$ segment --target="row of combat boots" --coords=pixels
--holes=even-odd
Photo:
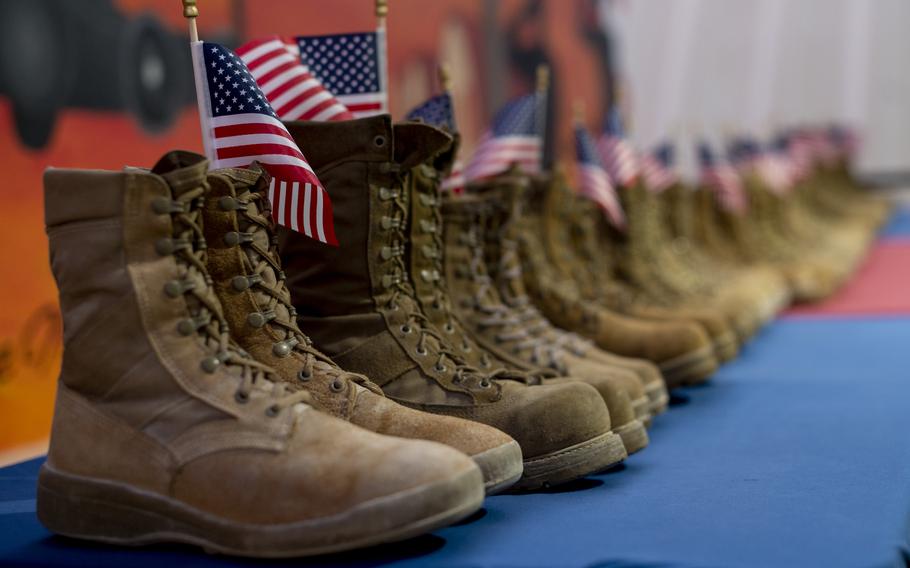
[[[122,544],[179,541],[215,552],[264,558],[322,554],[408,538],[463,519],[481,507],[485,495],[555,486],[613,467],[649,444],[647,426],[668,407],[668,388],[703,382],[793,296],[809,300],[829,294],[854,268],[886,210],[856,192],[843,171],[826,172],[820,188],[805,187],[784,199],[752,186],[756,212],[746,221],[729,217],[702,193],[676,186],[657,194],[640,187],[622,188],[630,230],[618,233],[591,202],[574,196],[562,173],[527,175],[515,169],[470,185],[461,196],[439,190],[457,152],[458,138],[419,122],[395,123],[386,115],[340,122],[290,122],[287,127],[331,197],[340,247],[328,247],[273,223],[269,198],[269,175],[262,167],[210,170],[204,157],[185,152],[170,152],[151,168],[114,172],[50,169],[45,176],[46,225],[64,324],[64,353],[48,457],[39,475],[37,511],[42,523],[58,534]]]

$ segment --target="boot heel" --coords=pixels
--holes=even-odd
[[[142,499],[138,494],[124,490],[111,482],[93,480],[57,471],[44,464],[39,472],[36,509],[39,520],[48,530],[64,536],[130,545],[138,545],[165,540],[168,533],[177,532],[186,532],[187,528],[181,523],[155,513],[152,503],[140,504]]]

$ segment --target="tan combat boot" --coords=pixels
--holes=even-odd
[[[734,325],[743,342],[790,304],[791,292],[784,275],[766,263],[753,263],[747,264],[740,259],[729,259],[714,255],[699,238],[699,229],[703,222],[699,213],[700,194],[705,191],[692,189],[681,185],[676,185],[662,192],[662,201],[666,202],[662,219],[672,235],[671,247],[686,263],[695,267],[705,286],[705,296],[718,303],[726,313],[740,313]]]
[[[410,537],[461,519],[479,508],[484,497],[481,472],[469,457],[441,444],[377,435],[316,410],[310,393],[284,381],[233,343],[205,267],[206,249],[200,212],[205,194],[207,161],[189,153],[170,153],[151,170],[127,169],[121,172],[50,170],[45,174],[45,203],[52,269],[58,286],[65,331],[64,352],[48,457],[38,476],[37,516],[48,529],[67,536],[134,545],[172,540],[202,546],[206,551],[260,557],[286,557],[332,552]]]
[[[474,420],[499,428],[517,440],[524,456],[524,475],[516,487],[531,488],[573,480],[611,465],[622,448],[622,440],[610,431],[610,416],[595,389],[583,384],[529,386],[517,380],[499,380],[467,365],[428,322],[417,301],[405,262],[408,249],[409,185],[413,169],[442,152],[452,139],[440,130],[422,124],[408,123],[392,126],[387,115],[352,121],[329,123],[289,123],[289,129],[332,197],[339,248],[326,247],[295,233],[279,231],[279,248],[299,322],[319,349],[334,359],[344,369],[369,376],[390,398],[416,409]]]
[[[579,358],[596,361],[602,364],[632,371],[644,388],[648,401],[648,412],[652,416],[666,411],[669,400],[669,395],[662,376],[656,365],[649,361],[615,355],[597,348],[591,341],[557,327],[547,320],[533,304],[525,286],[518,252],[519,227],[517,220],[521,218],[521,208],[524,202],[522,195],[527,179],[519,176],[499,176],[483,184],[475,184],[474,189],[487,197],[488,209],[484,246],[487,268],[493,279],[501,300],[515,313],[525,329],[548,338],[563,351],[563,357],[573,361]]]
[[[481,469],[488,494],[500,491],[515,483],[522,474],[522,454],[517,442],[494,428],[472,421],[422,412],[402,406],[384,397],[381,390],[364,376],[345,372],[313,346],[297,325],[275,241],[275,226],[271,219],[268,198],[268,174],[257,168],[220,170],[210,175],[203,217],[208,250],[207,265],[233,337],[255,359],[271,366],[286,380],[297,383],[312,394],[323,409],[335,416],[380,434],[429,440],[449,445],[471,456]]]
[[[716,358],[722,362],[734,358],[738,347],[738,338],[724,314],[686,298],[669,276],[675,267],[664,258],[654,258],[652,244],[654,235],[653,228],[631,195],[645,193],[644,188],[638,186],[620,191],[628,226],[626,233],[614,230],[600,208],[588,199],[577,196],[568,187],[563,176],[557,171],[545,188],[544,231],[547,236],[544,240],[550,260],[568,270],[588,277],[579,281],[579,290],[585,298],[617,313],[648,320],[699,324],[708,334],[713,344]],[[580,258],[583,247],[592,247],[597,253],[592,265],[577,267],[585,262]],[[607,286],[623,288],[623,295],[610,290]]]
[[[466,195],[444,200],[446,273],[446,280],[453,296],[458,317],[484,341],[523,360],[526,364],[551,369],[560,376],[582,381],[594,386],[603,398],[610,413],[613,431],[622,436],[626,451],[631,454],[644,448],[649,442],[643,422],[650,419],[649,403],[643,387],[633,372],[582,359],[565,351],[545,329],[524,325],[520,314],[502,302],[491,278],[487,272],[484,250],[485,214],[488,207],[488,200],[470,193]]]
[[[519,247],[525,284],[532,298],[547,318],[558,326],[574,331],[594,341],[597,346],[608,352],[627,357],[647,359],[658,365],[668,388],[706,381],[718,367],[713,344],[704,329],[696,322],[674,321],[655,321],[624,315],[597,305],[585,299],[575,278],[566,276],[547,254],[549,234],[544,233],[548,223],[544,214],[547,180],[540,179],[531,183],[524,194],[525,202],[518,224]]]

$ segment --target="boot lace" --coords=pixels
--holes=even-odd
[[[514,353],[530,352],[530,362],[552,368],[563,374],[566,369],[560,353],[545,337],[534,334],[535,330],[523,326],[522,318],[508,306],[496,300],[494,293],[493,282],[486,269],[485,253],[477,222],[473,222],[468,230],[461,234],[458,240],[471,251],[469,264],[463,275],[470,278],[474,285],[474,296],[467,300],[474,310],[487,316],[476,321],[480,328],[495,328],[499,330],[493,337],[498,343],[511,343]]]
[[[391,201],[395,210],[392,216],[386,216],[381,219],[381,227],[391,234],[390,245],[382,247],[381,254],[384,260],[392,261],[393,266],[382,278],[382,286],[389,289],[391,293],[385,306],[391,310],[404,310],[408,321],[400,327],[403,333],[418,333],[417,354],[423,356],[435,351],[436,360],[433,368],[440,373],[452,369],[452,382],[469,388],[474,385],[474,381],[468,379],[476,379],[480,388],[489,388],[492,384],[490,379],[498,377],[499,371],[485,376],[477,369],[467,364],[436,330],[418,307],[414,291],[409,281],[404,257],[406,237],[404,231],[408,210],[402,188],[405,183],[400,174],[393,169],[392,174],[399,177],[393,187],[380,187],[379,196],[382,201]]]
[[[191,316],[178,322],[178,332],[185,336],[197,335],[213,353],[201,362],[202,371],[212,374],[222,365],[239,376],[241,381],[235,395],[237,402],[246,403],[254,391],[266,394],[276,401],[265,412],[270,416],[276,416],[284,409],[302,402],[312,403],[309,393],[294,388],[276,379],[269,367],[255,360],[231,341],[230,332],[219,302],[212,288],[213,283],[206,269],[206,247],[201,219],[201,210],[208,184],[204,184],[184,192],[174,198],[159,197],[151,204],[156,213],[171,215],[173,228],[172,237],[159,240],[155,246],[160,255],[173,255],[181,272],[180,278],[167,282],[164,293],[173,298],[184,297]]]
[[[278,357],[287,357],[294,351],[303,356],[303,365],[296,378],[304,382],[310,380],[316,371],[332,380],[331,387],[335,392],[343,390],[345,381],[350,381],[381,394],[380,388],[364,376],[342,370],[328,357],[315,348],[311,340],[299,328],[289,289],[286,284],[286,276],[281,267],[274,224],[268,199],[265,194],[240,186],[236,197],[223,197],[218,205],[225,210],[234,210],[245,224],[243,232],[226,234],[225,239],[228,244],[238,244],[244,252],[246,274],[235,276],[231,285],[238,291],[249,289],[253,292],[260,310],[249,314],[246,321],[253,327],[269,326],[280,338],[272,347],[273,354]]]

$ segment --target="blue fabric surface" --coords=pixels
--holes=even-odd
[[[880,233],[883,238],[895,238],[910,237],[910,206],[905,205],[896,209],[888,224],[885,225]]]
[[[546,494],[493,496],[475,519],[411,541],[323,559],[308,564],[427,566],[693,566],[716,567],[816,566],[837,567],[903,565],[902,552],[908,550],[908,515],[910,508],[910,374],[907,369],[910,318],[870,320],[783,320],[772,325],[744,350],[741,358],[722,369],[711,385],[679,391],[670,412],[656,419],[650,448],[628,460],[626,467]],[[250,565],[256,562],[205,555],[188,546],[160,546],[133,550],[83,543],[52,536],[41,527],[33,513],[34,478],[40,459],[0,471],[0,531],[0,560],[16,566],[73,566]],[[267,564],[300,566],[302,560]]]

